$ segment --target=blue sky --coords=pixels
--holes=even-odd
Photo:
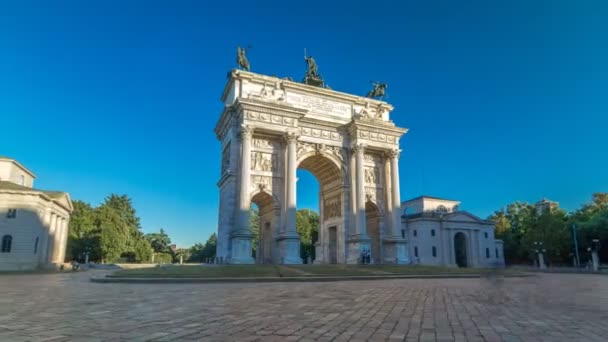
[[[0,7],[0,105],[0,154],[18,159],[38,175],[36,187],[69,191],[73,198],[97,204],[112,192],[131,196],[146,232],[165,228],[180,247],[204,240],[217,228],[220,148],[212,130],[223,106],[219,100],[228,70],[234,67],[236,45],[252,45],[249,56],[253,72],[301,79],[304,73],[303,48],[316,57],[320,73],[334,90],[364,95],[373,79],[389,83],[388,101],[396,107],[391,119],[411,131],[401,140],[402,155],[400,164],[402,200],[424,194],[462,200],[462,208],[484,217],[514,200],[533,201],[548,196],[570,211],[589,199],[593,192],[608,191],[608,62],[608,5],[602,1],[353,1],[343,2],[235,1],[206,3],[202,1],[87,1],[1,2]],[[309,174],[299,171],[298,207],[317,207],[316,180]]]

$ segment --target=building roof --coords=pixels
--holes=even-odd
[[[69,204],[69,208],[65,208],[71,211],[72,210],[71,205],[71,201],[67,192],[57,191],[51,191],[36,189],[25,186],[20,185],[9,181],[0,181],[0,190],[19,192],[36,193],[47,197],[57,203],[59,203],[60,198],[67,198]]]
[[[34,178],[36,178],[36,175],[16,160],[12,158],[4,156],[0,156],[0,160],[9,161],[13,163],[23,170],[27,173]]]
[[[423,195],[407,200],[401,202],[404,203],[405,203],[414,201],[425,198],[426,199],[430,199],[455,202],[460,202],[460,201],[449,199],[431,196]]]
[[[438,219],[448,220],[453,217],[459,215],[463,215],[467,216],[480,223],[489,224],[493,224],[495,223],[489,220],[485,220],[469,212],[462,210],[458,210],[460,211],[456,211],[448,213],[426,212],[422,212],[408,215],[402,215],[402,218],[407,219],[425,218]]]

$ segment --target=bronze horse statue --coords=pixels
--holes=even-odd
[[[374,88],[367,93],[366,97],[371,98],[378,98],[382,99],[385,95],[385,91],[388,87],[389,86],[385,83],[376,82],[372,82]]]

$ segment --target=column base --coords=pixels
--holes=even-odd
[[[252,238],[251,234],[243,233],[237,233],[232,235],[231,242],[232,245],[231,256],[229,263],[232,264],[254,264],[255,261],[251,254],[252,252]]]
[[[371,255],[371,240],[368,235],[360,234],[358,235],[353,235],[348,238],[348,257],[346,261],[347,264],[361,264],[361,257],[363,252],[368,251]],[[371,264],[371,257],[370,262]]]
[[[294,234],[288,234],[282,235],[277,238],[279,249],[280,260],[278,261],[282,264],[301,264],[304,262],[300,256],[300,236],[296,233]]]
[[[410,264],[411,262],[409,256],[407,245],[407,240],[400,237],[390,237],[383,239],[384,253],[384,263],[401,264]]]

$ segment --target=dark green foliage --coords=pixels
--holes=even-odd
[[[67,259],[76,259],[82,262],[85,258],[85,254],[89,252],[89,260],[99,262],[114,262],[120,260],[124,260],[132,262],[148,262],[151,257],[151,247],[141,231],[140,222],[135,210],[129,197],[125,195],[119,196],[112,193],[99,207],[95,208],[84,202],[78,201],[73,202],[75,209],[70,220]]]
[[[496,223],[495,233],[496,238],[504,240],[505,258],[507,263],[531,263],[535,258],[534,241],[542,241],[546,251],[545,260],[550,264],[565,264],[572,265],[573,257],[575,253],[572,226],[576,224],[580,258],[584,263],[588,258],[587,248],[591,245],[591,239],[600,239],[600,244],[605,247],[600,250],[600,260],[608,261],[608,193],[595,193],[590,203],[584,205],[577,211],[569,215],[561,209],[547,210],[540,214],[534,206],[526,203],[516,202],[507,206],[506,210],[497,211],[488,218]]]
[[[301,209],[296,212],[296,230],[300,237],[300,252],[302,260],[307,260],[309,256],[313,261],[315,258],[315,248],[314,244],[318,236],[319,222],[319,215],[314,211],[307,209]]]
[[[216,255],[216,251],[217,237],[214,232],[208,239],[206,244],[198,243],[191,247],[189,251],[190,256],[188,261],[193,262],[205,262],[207,258],[214,258]]]

